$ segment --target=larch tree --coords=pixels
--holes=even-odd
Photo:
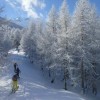
[[[48,18],[46,24],[46,30],[47,34],[46,32],[47,41],[46,46],[47,47],[46,50],[48,51],[45,52],[47,60],[46,58],[46,60],[48,68],[47,66],[48,70],[49,68],[49,76],[51,76],[51,73],[50,75],[51,71],[50,70],[54,68],[54,65],[53,67],[55,60],[54,56],[55,50],[55,45],[57,41],[57,24],[58,26],[57,21],[57,13],[54,5],[53,5],[48,15]]]
[[[36,41],[35,37],[36,31],[36,25],[34,21],[35,20],[30,20],[29,25],[29,26],[26,30],[26,31],[23,35],[21,41],[21,47],[25,52],[27,56],[28,54],[28,56],[30,59],[31,61],[33,59],[33,55],[36,50],[36,42],[34,41]]]
[[[93,24],[94,19],[95,20],[96,20],[94,16],[95,13],[94,10],[93,10],[91,5],[88,0],[79,0],[76,5],[76,7],[72,20],[72,25],[71,30],[73,42],[75,46],[74,49],[74,61],[77,67],[75,67],[75,73],[78,80],[77,81],[82,84],[80,84],[82,88],[83,92],[84,93],[85,93],[85,89],[89,86],[90,86],[91,81],[92,77],[91,74],[92,76],[92,68],[93,70],[91,63],[91,61],[93,57],[92,58],[92,53],[90,52],[91,46],[96,42],[94,42],[96,38],[94,38],[94,33],[95,35],[94,29],[97,27],[93,27],[96,25],[95,23]],[[93,26],[91,25],[95,25]],[[80,71],[80,75],[79,73]]]
[[[63,80],[64,78],[64,87],[66,91],[67,89],[67,80],[69,76],[69,72],[70,68],[69,69],[70,64],[69,66],[70,62],[71,58],[70,60],[69,47],[69,39],[68,35],[69,37],[68,33],[69,35],[68,31],[70,24],[70,16],[67,3],[66,4],[66,0],[64,0],[60,8],[58,22],[58,28],[57,41],[58,39],[56,46],[57,44],[57,48],[56,53],[57,51],[56,55],[57,57],[55,58],[59,60],[57,60],[58,62],[56,63],[60,64],[57,66],[60,66],[62,69],[64,73],[63,76],[64,74]]]

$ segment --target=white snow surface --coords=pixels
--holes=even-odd
[[[13,50],[9,52],[9,56],[8,58],[10,59],[10,63],[11,63],[8,68],[8,70],[7,70],[1,74],[0,75],[0,100],[87,100],[85,99],[84,99],[79,95],[75,93],[68,91],[66,91],[62,89],[54,89],[50,87],[46,84],[44,83],[46,83],[41,72],[37,69],[36,70],[36,66],[38,66],[38,64],[34,63],[35,64],[31,64],[28,59],[28,58],[25,57],[24,52],[18,52]],[[17,62],[19,67],[21,71],[20,77],[21,77],[19,81],[18,80],[19,87],[18,91],[15,92],[17,93],[10,94],[11,90],[11,81],[12,83],[11,79],[14,74],[14,70],[13,65],[14,62]]]

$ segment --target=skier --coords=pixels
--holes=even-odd
[[[17,74],[15,74],[12,78],[12,92],[14,92],[18,90],[19,86],[18,85],[17,78]]]
[[[17,65],[18,67],[17,63],[14,63],[14,71],[16,74]]]
[[[97,95],[97,90],[96,83],[94,81],[92,84],[92,90],[93,94]]]
[[[19,68],[17,67],[16,71],[17,77],[17,78],[21,78],[19,76],[20,71],[21,72]]]

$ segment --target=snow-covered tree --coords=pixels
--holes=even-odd
[[[21,41],[21,46],[24,51],[25,51],[26,55],[28,55],[31,60],[33,57],[33,55],[36,51],[36,40],[35,36],[36,32],[36,26],[34,25],[36,25],[34,21],[32,19],[29,24],[28,30],[27,28],[26,31],[23,35]]]
[[[20,44],[21,36],[21,34],[22,34],[20,29],[14,29],[12,35],[13,47],[15,47],[17,50]]]
[[[62,70],[63,68],[64,74],[64,81],[65,87],[63,88],[67,89],[67,83],[66,82],[69,76],[69,66],[70,62],[69,47],[69,40],[68,33],[69,35],[68,30],[68,29],[70,25],[70,16],[67,3],[66,4],[66,0],[64,0],[60,8],[58,22],[58,28],[57,41],[58,39],[56,46],[57,44],[56,53],[56,58],[58,62],[56,63],[60,64],[57,66],[61,66]]]
[[[72,20],[72,26],[70,30],[71,30],[72,36],[71,34],[73,41],[74,45],[75,45],[73,50],[75,51],[73,51],[74,57],[74,61],[76,65],[76,67],[74,67],[74,69],[76,73],[75,73],[77,78],[75,79],[79,79],[77,81],[81,83],[82,84],[80,84],[83,90],[83,92],[85,92],[85,88],[89,86],[90,86],[91,80],[93,81],[92,78],[93,71],[93,67],[91,63],[93,58],[91,51],[90,53],[91,47],[91,46],[95,45],[96,39],[94,35],[96,34],[94,30],[96,29],[96,17],[95,13],[96,13],[94,9],[92,7],[88,0],[79,0],[76,5],[76,7]],[[80,73],[80,74],[78,73],[79,71]]]
[[[4,46],[4,51],[7,52],[13,47],[12,44],[13,40],[12,42],[11,36],[12,32],[11,34],[12,28],[7,25],[5,25],[3,26],[4,30],[4,36],[3,40]]]
[[[48,15],[48,18],[46,23],[46,27],[45,31],[46,29],[45,38],[46,36],[45,41],[46,41],[45,46],[45,50],[46,48],[44,55],[45,53],[45,59],[46,61],[45,62],[47,63],[47,67],[49,70],[49,77],[50,75],[50,71],[52,64],[53,66],[54,60],[54,55],[55,49],[55,45],[57,41],[57,24],[58,26],[57,21],[57,14],[56,10],[54,6],[53,5]]]
[[[36,24],[36,51],[38,55],[37,56],[38,61],[41,63],[41,68],[43,71],[44,64],[44,60],[45,56],[44,56],[46,51],[45,44],[47,43],[46,40],[47,40],[45,36],[46,36],[45,24],[44,23],[41,19],[38,19],[37,23]]]

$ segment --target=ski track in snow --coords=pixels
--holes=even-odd
[[[13,50],[9,52],[9,58],[11,61],[12,62],[9,68],[9,70],[4,73],[0,77],[0,100],[86,100],[84,99],[77,94],[67,91],[62,90],[52,89],[47,86],[46,86],[44,81],[43,76],[39,71],[39,70],[34,67],[39,65],[37,64],[31,64],[28,59],[28,58],[25,57],[23,52],[18,53],[18,52]],[[17,93],[11,94],[10,95],[11,89],[11,79],[14,74],[13,67],[13,63],[16,62],[17,62],[21,71],[20,77],[21,77],[19,81],[19,87],[18,91],[15,92]]]

